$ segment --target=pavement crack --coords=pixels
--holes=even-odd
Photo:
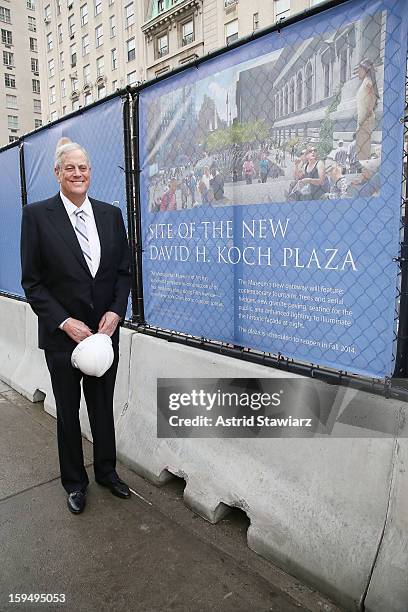
[[[394,439],[394,446],[392,458],[390,481],[388,491],[387,503],[384,520],[382,528],[373,560],[367,580],[367,583],[359,604],[359,611],[364,612],[365,610],[365,601],[367,597],[369,589],[382,545],[384,539],[386,528],[388,524],[390,511],[392,491],[393,491],[395,479],[395,468],[398,456],[398,451],[399,447],[398,438]]]
[[[11,499],[27,492],[43,486],[56,481],[60,481],[60,477],[59,475],[42,482],[36,483],[36,484],[13,493],[0,499],[0,504]],[[91,462],[84,465],[87,469],[94,464]]]

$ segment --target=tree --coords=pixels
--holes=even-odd
[[[341,99],[341,85],[336,90],[331,104],[327,107],[324,120],[323,121],[319,133],[319,141],[317,144],[317,154],[320,159],[325,159],[329,153],[333,150],[333,139],[334,125],[330,114],[336,110]]]

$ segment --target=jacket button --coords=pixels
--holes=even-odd
[[[91,309],[94,309],[94,305],[95,304],[91,303],[89,305]]]

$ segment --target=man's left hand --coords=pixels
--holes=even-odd
[[[107,311],[102,317],[99,323],[98,332],[105,334],[111,337],[114,333],[120,320],[120,316],[113,312]]]

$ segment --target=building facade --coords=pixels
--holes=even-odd
[[[0,147],[16,140],[23,134],[38,128],[42,122],[41,90],[38,45],[39,41],[38,24],[38,16],[34,0],[19,0],[21,1],[0,0],[1,59],[2,65],[2,73],[0,81]]]
[[[196,59],[274,22],[320,3],[325,0],[76,0],[38,0],[41,77],[43,111],[45,123],[54,120],[126,86],[154,78]]]

